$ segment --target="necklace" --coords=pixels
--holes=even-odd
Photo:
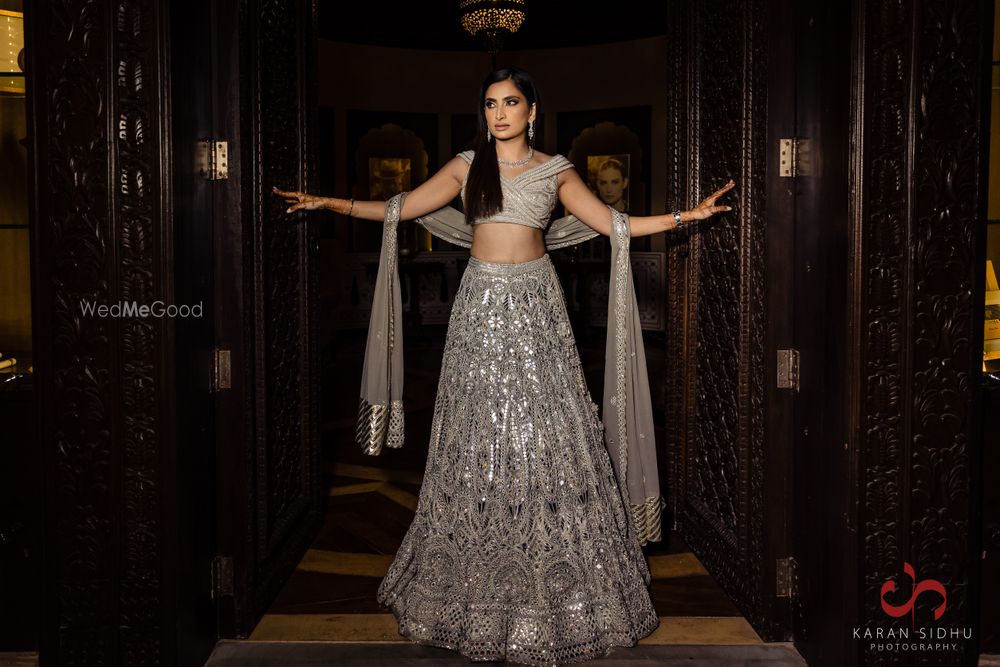
[[[521,159],[508,161],[498,157],[497,160],[499,165],[509,167],[523,166],[529,162],[533,156],[533,150],[530,146],[527,156]]]

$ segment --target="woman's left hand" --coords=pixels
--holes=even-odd
[[[734,180],[730,180],[727,184],[703,200],[698,206],[691,210],[682,213],[682,220],[687,221],[700,221],[708,218],[717,213],[724,212],[732,210],[732,207],[727,205],[716,205],[718,199],[735,186]]]
[[[286,203],[290,206],[286,209],[286,213],[291,213],[301,209],[309,210],[313,210],[326,208],[329,198],[319,196],[297,191],[285,191],[273,186],[272,191],[275,195],[286,198]]]

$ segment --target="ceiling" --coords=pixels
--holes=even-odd
[[[319,38],[361,44],[419,49],[446,50],[477,50],[482,47],[459,26],[458,0],[433,0],[401,2],[318,0]],[[526,0],[526,19],[518,33],[508,39],[503,50],[517,50],[582,46],[644,38],[666,34],[667,12],[665,0],[619,0],[601,3],[548,0]]]

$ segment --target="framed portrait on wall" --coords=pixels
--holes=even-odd
[[[630,162],[631,156],[627,153],[611,155],[587,155],[587,183],[592,192],[603,202],[619,211],[630,212],[629,199],[629,184]]]
[[[404,190],[411,190],[428,179],[430,167],[437,160],[437,114],[394,113],[378,111],[348,110],[347,115],[347,144],[352,157],[346,162],[350,196],[362,200],[385,200]],[[364,221],[350,220],[348,244],[352,252],[375,252],[381,246],[381,229]],[[430,250],[430,234],[418,226],[401,226],[399,244],[402,251]]]
[[[652,106],[642,106],[562,112],[557,113],[558,148],[573,164],[590,189],[601,201],[621,211],[634,215],[647,215],[649,211],[649,189],[651,125]],[[603,260],[609,259],[607,243],[600,238],[581,244],[578,254],[582,257]],[[633,241],[633,250],[648,250],[649,239],[644,237]],[[563,206],[562,216],[568,213]]]
[[[411,190],[411,159],[403,157],[369,157],[368,194],[368,199],[385,201],[396,194]]]

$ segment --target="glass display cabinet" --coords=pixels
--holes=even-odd
[[[27,184],[27,133],[26,124],[24,26],[21,2],[0,1],[0,134],[0,176],[4,185],[0,190],[0,386],[15,383],[31,373],[30,253]]]
[[[1000,43],[995,38],[993,48],[992,79],[991,97],[988,210],[985,277],[984,333],[983,371],[989,375],[986,379],[988,385],[1000,380],[1000,285],[998,285],[998,272],[1000,272]]]

